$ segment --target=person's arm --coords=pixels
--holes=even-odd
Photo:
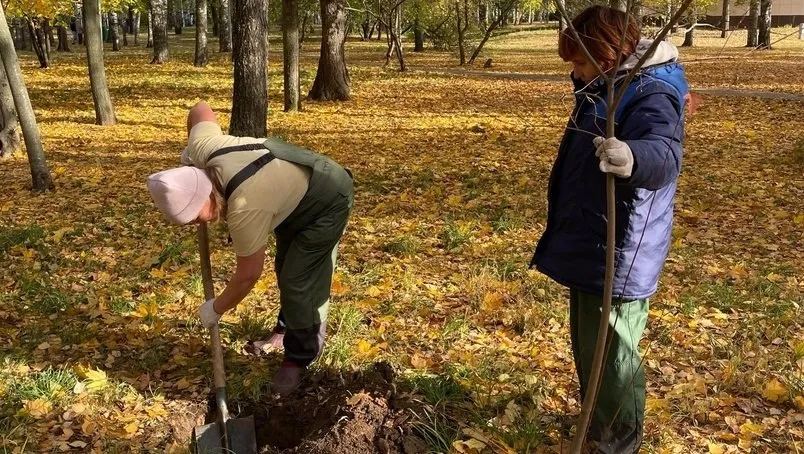
[[[670,96],[664,93],[653,93],[639,100],[625,116],[621,131],[625,131],[622,139],[630,148],[633,155],[633,166],[630,177],[620,183],[651,190],[656,190],[666,186],[676,180],[680,174],[683,150],[682,142],[684,130],[684,119],[680,117],[676,106]]]
[[[262,274],[266,248],[263,248],[255,253],[245,257],[237,256],[236,271],[223,292],[216,299],[214,303],[214,309],[218,314],[222,314],[236,306],[245,298],[260,278]]]

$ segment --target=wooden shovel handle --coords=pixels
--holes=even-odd
[[[208,300],[215,297],[211,268],[207,227],[207,223],[203,222],[197,226],[197,237],[205,299]],[[216,389],[225,388],[225,380],[223,356],[220,338],[220,331],[217,323],[210,331],[211,335],[213,371],[214,385]]]

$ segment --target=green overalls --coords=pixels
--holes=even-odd
[[[270,138],[261,144],[237,146],[218,150],[210,156],[209,160],[234,152],[265,148],[266,152],[232,177],[225,185],[225,196],[227,200],[238,186],[275,158],[308,167],[311,173],[307,191],[298,205],[288,217],[274,229],[276,244],[275,268],[280,295],[280,313],[276,330],[284,333],[285,360],[305,368],[320,355],[323,349],[332,280],[337,254],[337,246],[345,229],[354,199],[352,174],[328,157],[274,138]]]

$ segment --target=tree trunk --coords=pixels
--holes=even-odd
[[[85,24],[86,46],[90,82],[96,115],[96,125],[112,125],[116,123],[114,111],[106,80],[103,56],[103,44],[100,25],[100,0],[83,0],[83,7]]]
[[[232,52],[233,48],[232,43],[232,14],[230,6],[231,4],[231,0],[220,0],[220,8],[219,12],[220,16],[219,25],[219,52]]]
[[[161,64],[166,62],[168,58],[168,47],[167,24],[168,13],[167,12],[167,5],[171,2],[168,0],[151,0],[152,11],[151,11],[153,42],[153,46],[154,52],[151,64]]]
[[[49,67],[49,59],[45,47],[45,38],[40,27],[36,24],[33,18],[27,17],[28,29],[34,51],[40,63],[40,68],[44,69]]]
[[[493,32],[495,30],[499,27],[504,19],[510,12],[517,2],[517,0],[508,0],[507,3],[501,5],[501,15],[493,22],[490,25],[486,30],[483,37],[470,58],[468,64],[472,65],[480,53]]]
[[[52,27],[48,18],[42,18],[42,29],[46,38],[44,41],[45,43],[45,47],[48,58],[50,57],[52,50],[56,45],[52,31]]]
[[[29,20],[26,18],[22,18],[22,25],[21,23],[22,31],[22,46],[21,50],[28,51],[33,51],[34,49],[33,45],[33,41],[29,24]]]
[[[121,50],[120,43],[120,39],[118,29],[119,25],[118,16],[116,12],[108,12],[109,35],[112,45],[112,50],[116,52]]]
[[[2,3],[0,1],[0,54],[14,102],[20,124],[22,128],[32,177],[32,186],[34,191],[44,191],[52,188],[53,184],[46,162],[39,131],[34,113],[20,68],[18,64],[17,57]]]
[[[465,30],[462,23],[461,10],[460,5],[460,1],[456,0],[455,4],[457,23],[458,42],[460,66],[464,66],[466,62],[465,52],[464,33]]]
[[[132,20],[132,34],[133,32],[134,45],[137,46],[139,45],[140,19],[141,19],[140,12],[136,11]]]
[[[413,31],[414,29],[414,52],[424,52],[424,35],[418,16],[415,20]]]
[[[559,14],[559,29],[562,33],[568,26],[567,22],[563,15]],[[559,4],[563,5],[561,6],[565,8],[566,8],[566,0],[557,0]]]
[[[164,0],[166,3],[166,30],[173,29],[176,27],[175,21],[174,0]]]
[[[488,23],[488,7],[486,2],[479,2],[478,7],[478,24],[481,28],[485,29]]]
[[[22,50],[22,35],[20,29],[19,22],[19,18],[13,17],[11,20],[10,28],[10,32],[12,36],[12,39],[15,50]]]
[[[6,75],[3,63],[0,60],[0,158],[8,156],[19,150],[21,145],[18,128],[18,118],[14,103],[13,97]]]
[[[759,20],[759,26],[758,47],[761,49],[771,49],[772,40],[771,37],[772,13],[772,0],[761,0],[760,4],[761,6],[761,10]]]
[[[686,31],[685,36],[684,43],[683,41],[682,47],[693,47],[694,45],[694,32],[696,23],[690,25],[689,29]]]
[[[209,11],[209,16],[212,22],[212,36],[218,36],[219,34],[218,21],[219,23],[218,14],[219,14],[218,9],[213,3],[208,3]]]
[[[208,63],[207,29],[207,0],[195,0],[196,4],[195,14],[196,40],[194,66],[199,67],[205,67]]]
[[[122,23],[120,28],[122,31],[122,44],[124,47],[129,46],[128,38],[127,38],[129,31],[128,18],[122,13],[118,16],[122,18]]]
[[[62,52],[71,52],[69,45],[69,38],[66,27],[60,24],[57,28],[58,44],[57,51]]]
[[[403,72],[406,71],[406,67],[401,40],[402,30],[401,24],[402,18],[401,3],[389,11],[387,25],[388,25],[387,36],[388,46],[386,56],[386,67],[390,62],[391,57],[395,55],[399,64],[399,70]]]
[[[134,14],[133,7],[129,6],[125,11],[124,28],[124,32],[129,34],[133,34]]]
[[[147,29],[146,48],[153,48],[154,44],[153,39],[153,18],[152,11],[148,10],[147,16],[146,21],[147,19]]]
[[[317,74],[309,95],[310,99],[323,101],[348,100],[350,96],[350,81],[347,66],[345,60],[345,52],[346,0],[320,0],[322,24],[322,40]]]
[[[730,27],[730,0],[723,0],[722,14],[721,27],[722,29],[721,34],[721,38],[726,38]]]
[[[265,137],[267,133],[267,82],[266,78],[267,62],[267,45],[266,36],[267,25],[265,9],[265,0],[235,0],[232,20],[234,76],[233,101],[229,134],[237,136]]]
[[[284,70],[284,111],[301,111],[300,98],[299,52],[299,27],[298,0],[283,0],[282,9],[283,42]]]
[[[750,0],[750,13],[748,34],[746,47],[758,47],[759,22],[759,0]]]
[[[302,23],[300,27],[299,40],[299,48],[300,52],[303,47],[306,33],[306,27],[309,15],[306,11],[302,19]],[[370,40],[370,35],[369,38]]]
[[[75,10],[76,10],[75,14],[76,18],[76,32],[77,44],[84,45],[84,26],[83,13],[76,2]]]
[[[175,4],[173,4],[174,24],[174,31],[176,35],[181,35],[183,32],[184,21],[183,14],[183,0],[175,0]],[[169,0],[167,1],[173,1]]]

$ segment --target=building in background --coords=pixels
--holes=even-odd
[[[786,25],[797,25],[804,22],[804,0],[773,0],[772,11],[772,26],[776,27]],[[741,1],[731,0],[730,7],[730,28],[747,28],[750,22],[749,11],[749,0],[745,0]],[[716,26],[720,25],[721,21],[723,4],[722,0],[716,0],[707,11],[706,22]]]

